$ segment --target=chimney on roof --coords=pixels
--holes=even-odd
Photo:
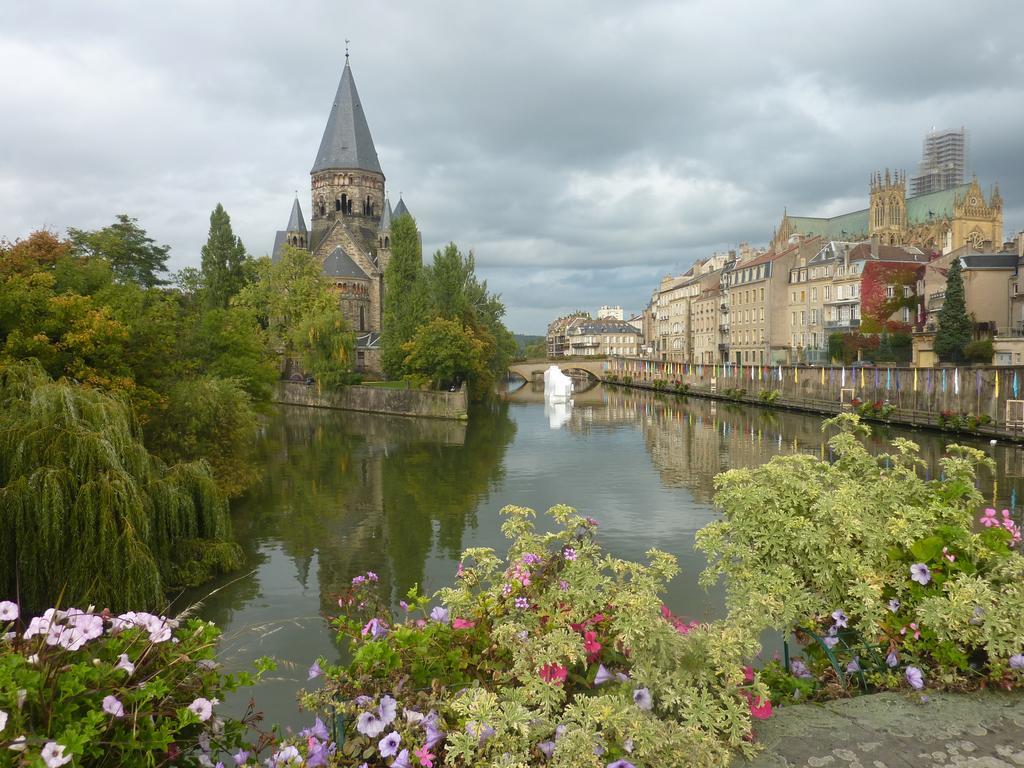
[[[877,260],[879,255],[879,236],[876,234],[871,237],[871,258]]]

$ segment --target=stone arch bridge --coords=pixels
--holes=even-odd
[[[576,360],[564,360],[560,361],[546,360],[523,361],[509,365],[508,370],[510,374],[519,376],[528,382],[543,378],[543,372],[553,365],[557,365],[563,374],[571,377],[585,375],[598,381],[603,381],[607,373],[609,362],[607,358]]]

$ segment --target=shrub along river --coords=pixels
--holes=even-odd
[[[305,724],[295,705],[295,693],[307,684],[307,668],[318,655],[337,662],[341,655],[323,616],[337,613],[336,595],[355,575],[373,570],[395,605],[415,583],[430,592],[450,582],[463,548],[488,545],[504,553],[500,509],[509,503],[527,506],[541,512],[562,502],[600,520],[600,543],[617,556],[640,560],[652,545],[678,556],[681,570],[665,600],[674,612],[689,619],[708,620],[723,615],[721,590],[705,591],[696,584],[705,559],[693,549],[694,532],[718,516],[712,503],[714,475],[730,468],[758,465],[781,453],[803,452],[827,457],[820,417],[599,385],[576,395],[572,406],[547,406],[536,384],[515,385],[501,400],[473,412],[468,424],[283,406],[268,419],[261,440],[263,482],[233,506],[235,532],[247,555],[247,571],[180,600],[203,600],[199,614],[224,628],[223,656],[227,669],[243,668],[260,655],[276,656],[282,666],[272,678],[225,704],[239,714],[252,694],[270,723]],[[985,497],[1001,507],[1017,507],[1024,487],[1024,449],[964,439],[994,456],[998,471],[980,478]],[[881,452],[888,437],[907,436],[919,443],[931,475],[949,437],[937,432],[877,428],[871,442]]]

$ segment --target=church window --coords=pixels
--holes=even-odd
[[[342,194],[340,200],[340,206],[339,210],[343,213],[350,213],[350,202],[349,202],[346,194]]]
[[[384,241],[384,246],[385,248],[389,248],[389,237],[387,236],[385,236]]]
[[[347,203],[346,213],[351,214],[352,212],[352,208],[353,202],[350,198]]]
[[[336,211],[340,211],[342,207],[342,204],[340,199],[336,199],[335,202],[335,209]]]
[[[321,199],[318,204],[320,216],[324,216],[326,213],[326,208],[324,203]]]
[[[365,331],[365,307],[360,305],[359,310],[359,331]]]

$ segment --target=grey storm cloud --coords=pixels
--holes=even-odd
[[[449,240],[475,252],[479,271],[505,299],[513,330],[538,333],[558,313],[610,303],[639,311],[662,275],[683,270],[696,259],[743,242],[766,243],[783,212],[833,214],[866,206],[868,174],[885,166],[915,172],[923,136],[932,126],[969,128],[969,163],[984,186],[999,181],[1006,204],[1005,231],[1024,227],[1024,51],[1019,42],[1024,6],[1008,2],[631,2],[588,0],[500,2],[360,3],[319,0],[291,4],[243,1],[142,3],[93,1],[8,4],[0,34],[0,212],[0,236],[19,237],[36,228],[99,227],[126,211],[172,249],[173,268],[197,264],[212,207],[221,201],[251,253],[264,255],[287,218],[294,189],[309,214],[309,172],[351,39],[352,67],[394,203],[400,191],[420,224],[428,253]]]

